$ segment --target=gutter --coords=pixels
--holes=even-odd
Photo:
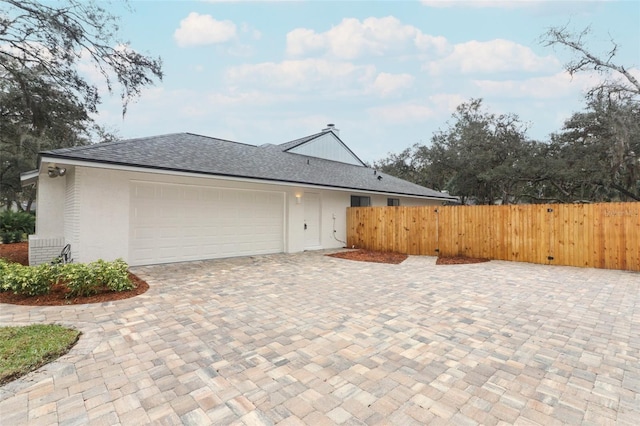
[[[132,171],[157,173],[170,172],[180,175],[190,175],[211,177],[215,177],[226,180],[270,183],[291,186],[308,186],[316,188],[337,189],[348,191],[364,193],[383,194],[405,196],[443,201],[458,201],[458,198],[450,195],[436,196],[397,192],[383,191],[372,189],[367,189],[297,181],[243,176],[190,170],[175,168],[141,165],[111,161],[84,159],[75,159],[62,155],[48,154],[49,153],[40,155],[40,163],[45,162],[52,162],[47,160],[48,158],[56,160],[64,160],[65,164],[93,167],[112,169],[128,170]]]
[[[22,172],[20,175],[21,186],[24,187],[36,184],[38,180],[39,174],[39,170],[35,169],[37,170],[31,170],[26,172]]]

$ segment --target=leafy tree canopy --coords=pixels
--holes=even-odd
[[[8,208],[13,203],[21,209],[25,200],[29,207],[34,192],[20,188],[19,174],[36,167],[37,153],[43,150],[87,144],[97,139],[110,139],[114,137],[95,123],[91,115],[97,112],[100,99],[97,83],[89,81],[79,71],[91,63],[99,73],[109,92],[119,86],[123,116],[130,101],[140,95],[142,89],[163,77],[161,60],[143,55],[133,50],[128,43],[118,38],[118,17],[105,10],[97,2],[71,0],[47,3],[30,0],[0,0],[0,204]]]
[[[103,77],[109,90],[113,89],[115,80],[121,88],[121,96],[124,114],[129,102],[140,94],[142,88],[153,83],[154,78],[162,79],[161,60],[148,57],[133,50],[128,43],[118,39],[118,18],[94,2],[71,0],[46,4],[31,0],[1,0],[0,17],[0,68],[5,79],[10,79],[22,84],[33,79],[48,80],[49,84],[56,85],[65,95],[74,98],[88,113],[96,112],[99,101],[98,88],[81,76],[78,70],[79,63],[84,60],[92,63]]]

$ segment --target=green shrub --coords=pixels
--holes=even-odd
[[[9,263],[3,261],[0,267],[1,274],[0,279],[0,288],[4,291],[12,291],[17,294],[32,296],[48,294],[56,280],[56,274],[53,268],[47,264],[40,265],[33,267],[26,266],[16,263]]]
[[[13,234],[10,232],[6,231],[2,231],[1,233],[0,231],[0,238],[3,244],[7,244],[11,243],[13,238]]]
[[[97,294],[102,284],[96,279],[94,268],[82,263],[72,263],[57,266],[60,272],[59,277],[61,281],[64,281],[69,290],[66,297],[88,296]]]
[[[121,259],[111,262],[100,260],[88,264],[78,263],[30,266],[25,266],[15,263],[11,263],[0,259],[0,291],[12,291],[17,294],[31,296],[48,294],[56,283],[63,282],[69,290],[66,297],[71,298],[81,296],[88,296],[96,294],[103,288],[107,288],[112,291],[124,291],[134,289],[134,285],[129,279],[127,263]]]
[[[9,262],[5,261],[6,260],[0,258],[0,292],[10,291],[11,289],[7,283],[5,278],[7,273],[9,272],[10,265]]]
[[[91,265],[94,269],[96,279],[109,289],[117,292],[130,290],[134,288],[134,285],[129,278],[127,263],[121,259],[117,259],[112,262],[107,262],[100,260],[92,263]]]
[[[26,212],[19,212],[7,210],[7,211],[0,212],[0,236],[4,243],[14,242],[18,242],[22,240],[23,234],[33,234],[35,231],[35,217],[33,214]],[[7,242],[4,241],[7,234],[10,234],[6,238],[9,238]]]

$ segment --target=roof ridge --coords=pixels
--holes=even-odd
[[[282,151],[286,151],[300,145],[308,142],[319,137],[324,134],[330,131],[321,131],[321,132],[310,135],[279,144],[277,146],[285,148]]]
[[[188,135],[200,137],[225,142],[254,147],[259,147],[256,145],[250,144],[242,142],[235,141],[204,135],[202,135],[190,132],[186,132],[181,134],[188,134]],[[165,135],[160,135],[163,136]]]
[[[76,151],[84,151],[111,146],[117,145],[130,142],[136,142],[154,138],[171,136],[175,135],[186,134],[185,132],[178,132],[174,133],[171,133],[154,136],[140,137],[138,138],[120,139],[108,142],[98,142],[85,145],[70,147],[59,148],[50,150],[43,152],[67,151],[71,150]]]

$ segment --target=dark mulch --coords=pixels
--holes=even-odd
[[[19,263],[23,265],[28,266],[28,242],[19,242],[21,243],[0,244],[0,258],[3,258],[11,262]]]
[[[457,257],[439,257],[436,262],[437,265],[446,265],[465,264],[469,264],[487,262],[491,259],[456,256]]]
[[[398,264],[402,263],[408,256],[404,254],[385,252],[379,252],[359,249],[357,250],[349,251],[331,254],[328,254],[327,256],[357,261],[381,263]]]
[[[129,273],[129,278],[137,286],[133,290],[120,292],[114,292],[107,289],[103,289],[97,294],[92,296],[71,298],[66,297],[68,290],[64,285],[56,285],[48,295],[32,296],[30,297],[26,296],[16,295],[11,292],[0,292],[0,303],[5,303],[18,305],[41,306],[54,306],[76,304],[101,303],[126,299],[145,293],[149,288],[148,284],[134,274]],[[28,242],[22,243],[0,244],[0,257],[10,261],[28,265]]]
[[[379,252],[361,249],[354,250],[331,254],[326,255],[333,257],[358,261],[382,263],[399,264],[403,262],[408,256],[404,254],[385,252]],[[439,257],[436,262],[437,265],[470,264],[486,262],[490,259],[458,256],[454,257]]]

